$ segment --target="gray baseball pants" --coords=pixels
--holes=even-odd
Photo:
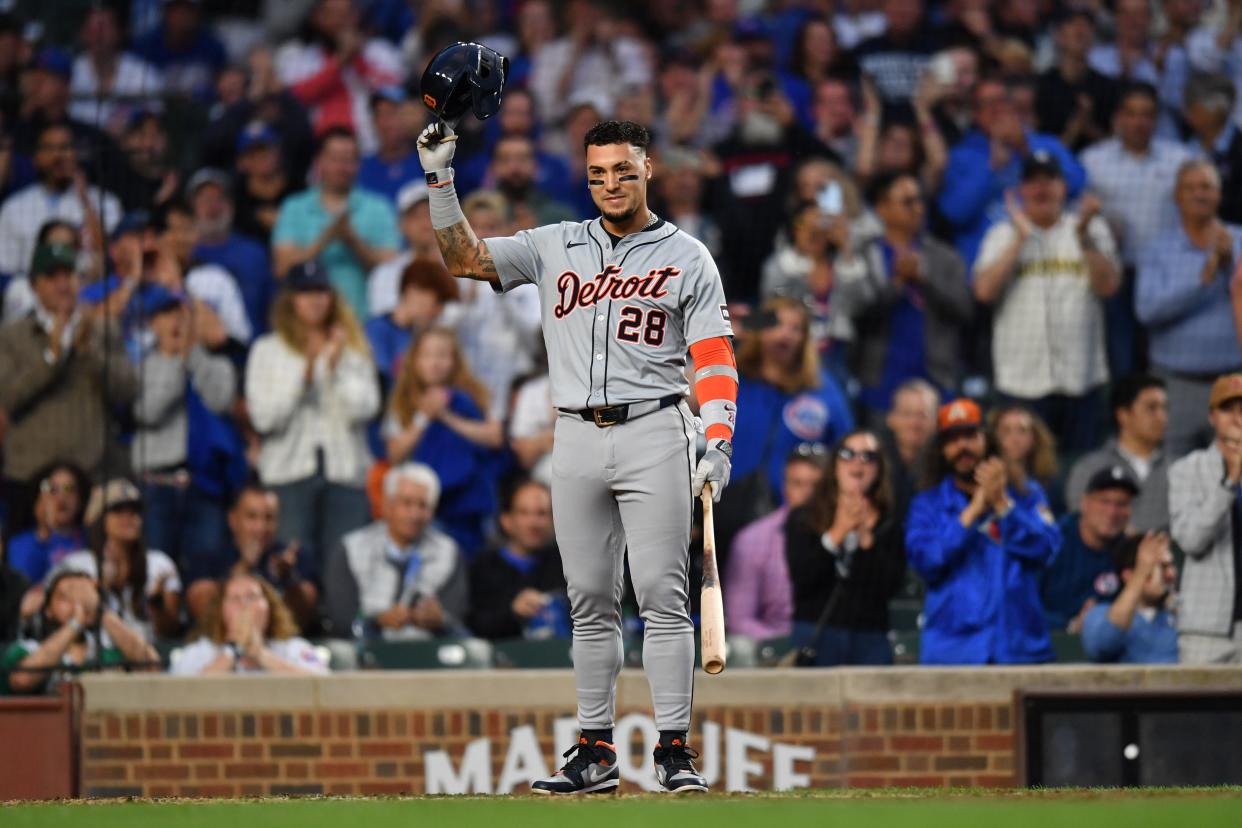
[[[627,552],[631,576],[645,628],[643,660],[652,695],[655,723],[659,730],[689,730],[695,650],[688,601],[688,547],[691,530],[691,484],[697,424],[684,401],[625,423],[601,428],[575,414],[560,412],[556,422],[552,458],[552,494],[555,530],[567,583],[573,624],[572,649],[580,726],[584,729],[610,728],[615,724],[615,684],[623,663],[621,603],[624,589],[624,563]]]

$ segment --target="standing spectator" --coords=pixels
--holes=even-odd
[[[79,36],[83,52],[73,61],[70,90],[74,100],[69,109],[71,116],[81,121],[102,126],[114,136],[119,133],[133,106],[139,99],[159,97],[163,92],[163,79],[159,70],[123,49],[123,32],[116,8],[108,5],[96,5],[89,9],[82,23]]]
[[[466,279],[457,281],[458,299],[446,306],[443,324],[456,334],[466,363],[487,390],[490,401],[489,416],[500,421],[508,419],[513,380],[535,369],[536,355],[543,346],[539,291],[534,285],[523,285],[499,295],[483,282]],[[464,199],[461,206],[464,214],[480,238],[503,235],[508,232],[504,220],[504,199],[496,193],[478,192]],[[437,243],[435,261],[440,261]]]
[[[504,543],[499,548],[485,552],[475,559],[469,570],[471,589],[469,627],[479,637],[490,639],[569,637],[572,625],[560,557],[554,541],[550,490],[546,485],[526,479],[512,486],[500,508],[499,521]]]
[[[893,393],[891,407],[884,420],[887,464],[897,514],[905,514],[909,503],[925,474],[924,469],[928,447],[936,433],[940,395],[936,388],[926,381],[918,378],[904,381]]]
[[[148,669],[158,665],[158,655],[148,642],[111,607],[101,607],[98,588],[90,576],[76,571],[62,571],[51,580],[41,615],[42,640],[22,639],[7,647],[0,662],[0,695],[14,694],[53,693],[63,682],[71,680],[74,669],[89,665],[118,666],[128,663]]]
[[[1117,0],[1114,7],[1115,36],[1113,44],[1098,44],[1091,49],[1088,60],[1092,68],[1109,77],[1125,82],[1140,82],[1154,84],[1159,83],[1159,71],[1153,58],[1156,54],[1156,49],[1150,41],[1152,26],[1152,4],[1147,0]]]
[[[888,601],[894,597],[902,582],[906,566],[901,517],[895,512],[879,439],[869,431],[851,432],[834,448],[832,461],[804,507],[790,514],[785,527],[786,556],[794,603],[792,644],[799,647],[811,646],[816,652],[815,666],[892,664],[892,653],[888,641]]]
[[[367,37],[360,27],[359,12],[352,0],[316,0],[301,39],[286,43],[275,54],[275,67],[280,80],[310,110],[315,134],[326,135],[329,131],[342,130],[355,133],[364,152],[373,153],[378,145],[368,108],[371,92],[401,83],[404,74],[400,53],[384,39]]]
[[[1166,228],[1177,223],[1176,206],[1173,196],[1177,172],[1190,155],[1180,144],[1155,137],[1159,105],[1156,89],[1145,83],[1136,83],[1124,88],[1117,101],[1114,136],[1089,147],[1082,155],[1082,162],[1087,171],[1091,190],[1100,200],[1102,213],[1119,240],[1124,271],[1121,290],[1105,302],[1110,371],[1117,376],[1132,373],[1140,360],[1144,360],[1134,309],[1135,271],[1142,250]]]
[[[991,226],[1005,219],[1005,194],[1020,182],[1025,157],[1041,151],[1056,158],[1064,175],[1069,197],[1075,199],[1085,183],[1086,174],[1073,156],[1055,137],[1030,131],[1020,119],[1012,90],[999,80],[985,78],[975,87],[973,100],[974,126],[952,150],[937,205],[952,229],[955,246],[968,267],[973,265],[984,236]]]
[[[809,315],[804,305],[792,298],[769,299],[754,315],[753,326],[740,345],[737,359],[739,375],[738,408],[732,474],[734,482],[722,496],[728,501],[730,489],[749,498],[758,491],[778,505],[785,458],[801,443],[835,443],[854,428],[854,421],[845,396],[837,383],[820,364],[809,335]],[[719,521],[732,508],[723,505],[716,516]],[[739,485],[752,473],[757,476],[751,485]],[[756,504],[738,502],[736,506],[752,510]],[[747,514],[739,526],[759,515]]]
[[[872,178],[878,174],[904,172],[915,176],[930,193],[939,189],[948,158],[948,151],[932,113],[937,97],[946,94],[946,87],[927,75],[920,83],[911,101],[914,117],[912,121],[883,118],[881,103],[872,83],[867,79],[863,84],[864,107],[854,170],[859,179],[869,185]]]
[[[1235,0],[1225,0],[1223,8],[1215,7],[1215,23],[1200,26],[1187,38],[1186,47],[1191,67],[1199,72],[1219,73],[1230,80],[1234,90],[1242,83],[1242,4]],[[1229,120],[1236,122],[1242,119],[1242,110],[1234,108],[1229,114]]]
[[[1124,378],[1114,383],[1110,393],[1110,409],[1116,422],[1118,434],[1101,447],[1079,459],[1070,470],[1066,485],[1066,499],[1068,503],[1077,503],[1086,491],[1087,483],[1099,470],[1119,466],[1125,469],[1138,484],[1139,492],[1133,503],[1131,525],[1136,532],[1165,531],[1169,525],[1168,454],[1162,449],[1168,420],[1168,402],[1164,381],[1152,376],[1138,375]]]
[[[1063,144],[1075,152],[1107,136],[1118,91],[1118,82],[1094,69],[1088,59],[1094,40],[1094,19],[1088,9],[1070,8],[1062,14],[1055,26],[1057,64],[1040,75],[1037,93],[1038,124],[1041,130],[1057,137]]]
[[[1233,224],[1242,224],[1242,131],[1233,120],[1237,98],[1237,87],[1227,76],[1217,74],[1193,75],[1186,85],[1184,93],[1184,119],[1192,131],[1186,146],[1193,155],[1209,160],[1215,168],[1220,179],[1222,197],[1218,205],[1218,214],[1221,220]]]
[[[121,216],[121,204],[116,197],[87,183],[74,153],[73,134],[66,123],[56,123],[46,127],[39,133],[34,158],[38,181],[14,193],[5,200],[0,212],[0,237],[5,240],[0,246],[0,272],[23,276],[29,272],[38,232],[49,219],[55,218],[70,222],[83,230],[86,249],[98,249],[104,238],[115,227]]]
[[[395,204],[402,188],[409,182],[423,179],[424,173],[419,162],[415,140],[425,125],[422,116],[425,111],[422,107],[407,103],[404,91],[398,86],[389,86],[372,93],[369,102],[378,144],[376,151],[363,157],[359,167],[358,182],[360,187],[385,196]],[[506,104],[511,104],[510,96],[506,95]]]
[[[834,152],[849,168],[853,167],[858,151],[858,142],[856,125],[857,111],[849,82],[839,78],[830,77],[815,85],[812,108],[815,126],[813,132],[815,137]]]
[[[394,257],[399,242],[395,216],[391,207],[383,197],[359,189],[355,186],[359,161],[358,143],[353,134],[342,128],[332,128],[322,134],[315,163],[319,184],[283,201],[272,236],[276,275],[281,278],[295,265],[317,258],[327,271],[332,284],[343,295],[357,319],[367,319],[366,274],[377,265]]]
[[[85,537],[82,526],[82,514],[84,507],[84,495],[88,487],[86,475],[72,463],[56,462],[39,474],[38,496],[34,504],[34,527],[26,532],[14,535],[8,540],[6,564],[21,573],[31,583],[41,582],[49,571],[57,566],[66,555],[85,546]]]
[[[260,122],[253,122],[242,130],[237,139],[237,167],[240,177],[236,198],[237,230],[258,240],[266,246],[270,243],[281,204],[295,191],[282,162],[279,135],[268,126]]]
[[[240,572],[228,576],[204,620],[202,636],[182,650],[170,669],[171,674],[184,676],[229,673],[265,673],[298,675],[327,675],[328,666],[310,643],[298,635],[298,627],[290,611],[271,584],[256,575]]]
[[[1242,537],[1238,528],[1242,486],[1242,373],[1222,375],[1213,385],[1209,399],[1210,419],[1216,438],[1208,448],[1197,450],[1173,463],[1169,469],[1171,539],[1186,555],[1182,573],[1178,625],[1180,662],[1193,664],[1242,662]]]
[[[245,397],[251,420],[262,439],[257,468],[261,481],[275,490],[282,504],[278,535],[324,554],[346,533],[366,523],[370,512],[363,484],[372,461],[366,445],[365,424],[380,411],[380,393],[364,335],[345,302],[333,289],[324,269],[312,260],[292,267],[273,308],[273,332],[259,338],[251,350],[245,373]]]
[[[1185,162],[1178,172],[1175,197],[1181,221],[1155,238],[1140,256],[1136,287],[1136,314],[1149,330],[1150,360],[1153,372],[1167,383],[1169,411],[1165,450],[1172,460],[1207,442],[1204,413],[1215,376],[1242,369],[1242,354],[1233,320],[1229,292],[1230,273],[1234,264],[1242,260],[1242,228],[1225,224],[1216,216],[1222,193],[1220,176],[1208,160]]]
[[[173,637],[181,631],[180,612],[182,585],[175,563],[162,551],[147,548],[143,541],[143,503],[139,489],[126,479],[114,479],[94,488],[84,517],[90,533],[90,548],[67,555],[51,577],[65,570],[82,572],[98,582],[105,606],[119,615],[126,624],[139,631],[149,644],[159,637]]]
[[[453,332],[443,328],[430,328],[415,341],[402,362],[383,429],[388,459],[393,465],[411,460],[430,466],[441,485],[436,516],[438,524],[454,539],[466,559],[471,561],[482,548],[486,521],[492,516],[496,504],[495,477],[498,463],[494,452],[503,445],[503,423],[488,416],[487,393],[466,364]]]
[[[705,207],[704,196],[707,185],[704,160],[700,154],[688,149],[674,147],[660,152],[659,159],[659,173],[653,181],[659,198],[660,215],[675,225],[684,233],[702,242],[713,256],[719,255],[722,243],[720,229]]]
[[[89,251],[85,252],[81,249],[81,234],[77,225],[71,222],[53,218],[44,223],[36,236],[35,247],[54,244],[67,246],[76,253],[79,276],[85,283],[98,277],[100,265],[97,254]],[[14,277],[3,290],[3,314],[0,318],[0,326],[21,319],[32,313],[36,303],[29,276]]]
[[[27,529],[37,493],[38,471],[57,459],[68,460],[91,475],[98,474],[107,449],[113,446],[114,430],[109,412],[112,406],[128,406],[136,394],[136,380],[131,364],[119,351],[121,335],[114,324],[79,307],[75,253],[64,245],[50,245],[36,249],[31,270],[36,303],[33,314],[0,329],[0,406],[7,416],[3,466],[5,510],[11,533]]]
[[[218,350],[231,346],[235,352],[242,353],[254,337],[241,290],[234,275],[219,265],[200,262],[193,256],[199,240],[195,213],[188,203],[178,198],[169,202],[155,217],[154,226],[158,234],[158,252],[156,265],[151,275],[151,279],[168,290],[182,293],[190,298],[201,338],[208,347]]]
[[[383,519],[346,535],[330,555],[325,580],[326,611],[335,636],[348,637],[391,640],[426,639],[459,631],[468,615],[468,588],[465,568],[454,540],[431,525],[441,487],[435,473],[425,465],[407,462],[390,469],[383,478]]]
[[[100,185],[118,194],[127,212],[159,208],[175,196],[179,186],[179,175],[172,162],[173,147],[162,119],[164,114],[152,108],[139,108],[130,113],[119,135],[120,158],[110,160],[100,171]]]
[[[1122,465],[1098,470],[1089,481],[1086,492],[1078,503],[1078,511],[1066,515],[1059,523],[1061,546],[1055,558],[1042,575],[1041,594],[1045,617],[1051,629],[1081,633],[1086,616],[1095,605],[1112,598],[1118,587],[1113,561],[1119,545],[1123,542],[1130,519],[1133,500],[1138,492],[1138,485]]]
[[[592,100],[609,113],[615,106],[618,89],[647,87],[654,79],[653,67],[644,44],[628,34],[614,7],[591,0],[571,0],[566,7],[567,33],[561,37],[542,45],[534,55],[528,84],[540,108],[540,120],[547,124],[557,123],[567,115],[570,101]]]
[[[979,407],[972,400],[958,399],[943,405],[939,414],[939,434],[933,444],[928,479],[932,487],[914,497],[906,525],[906,549],[912,567],[928,584],[920,659],[925,664],[984,664],[1051,662],[1053,653],[1039,598],[1039,573],[1053,559],[1061,540],[1045,503],[1023,504],[1009,490],[1005,462],[993,456]]]
[[[1083,452],[1096,446],[1101,389],[1108,377],[1101,299],[1115,294],[1121,282],[1115,246],[1105,221],[1097,215],[1100,203],[1092,197],[1084,198],[1076,214],[1066,210],[1067,185],[1057,156],[1041,150],[1022,161],[1021,205],[1011,192],[1005,197],[1010,220],[992,227],[984,239],[974,270],[974,293],[979,302],[995,305],[992,347],[996,389],[1006,397],[1027,403],[1060,437],[1066,452]]]
[[[996,444],[999,458],[1005,462],[1009,484],[1020,498],[1034,497],[1051,500],[1055,509],[1059,497],[1048,495],[1048,491],[1054,488],[1058,472],[1057,441],[1046,424],[1026,406],[1019,404],[1005,404],[992,409],[987,418],[987,427]]]
[[[415,260],[424,260],[439,263],[443,261],[430,219],[427,186],[420,176],[403,186],[396,197],[398,225],[406,250],[377,265],[367,277],[368,312],[374,318],[390,313],[400,301],[402,277],[407,267]]]
[[[522,469],[534,479],[550,487],[552,479],[551,458],[557,413],[551,402],[551,383],[545,367],[543,372],[522,382],[515,393],[512,415],[508,420],[510,447]]]
[[[14,150],[23,155],[29,155],[36,151],[40,136],[51,125],[64,125],[69,129],[79,162],[85,169],[96,169],[115,157],[116,146],[107,133],[91,124],[72,118],[69,111],[72,64],[70,57],[56,48],[51,47],[40,50],[23,70],[20,80],[19,110],[12,124]]]
[[[541,191],[536,185],[537,168],[534,142],[527,136],[518,134],[502,135],[494,147],[488,176],[484,179],[484,186],[493,187],[505,197],[513,220],[520,229],[571,220],[578,218],[571,208],[554,200]]]
[[[162,73],[165,87],[168,91],[192,98],[204,100],[210,96],[215,76],[226,65],[225,49],[208,26],[203,25],[200,3],[196,0],[164,0],[160,24],[134,42],[134,49],[137,55]]]
[[[956,389],[963,373],[959,329],[971,319],[973,307],[962,261],[953,250],[924,232],[925,202],[918,182],[911,174],[899,173],[879,176],[872,184],[869,199],[881,225],[879,234],[864,245],[861,254],[866,267],[859,278],[843,279],[836,287],[836,296],[844,312],[852,317],[858,336],[851,351],[851,373],[862,383],[861,402],[876,418],[891,407],[894,390],[910,378],[928,379],[943,389]]]
[[[1112,601],[1099,603],[1087,613],[1082,629],[1082,641],[1085,652],[1092,661],[1141,664],[1178,662],[1178,633],[1171,610],[1177,573],[1167,534],[1149,534],[1125,538],[1116,553],[1116,573],[1123,587]]]
[[[401,275],[399,303],[392,311],[381,316],[374,316],[366,323],[366,333],[384,388],[390,388],[396,378],[401,363],[412,341],[440,321],[446,304],[458,297],[458,285],[439,261],[416,259],[407,264]]]
[[[316,606],[319,594],[313,551],[303,547],[295,541],[286,543],[277,538],[280,504],[275,492],[257,483],[250,483],[241,489],[227,514],[231,542],[219,548],[217,555],[208,560],[200,559],[195,567],[183,571],[188,588],[186,592],[187,606],[191,617],[200,620],[207,618],[213,601],[219,600],[222,582],[231,575],[246,574],[266,582],[272,587],[303,631],[316,623]]]
[[[885,31],[859,43],[854,52],[862,72],[874,81],[881,98],[889,109],[908,115],[908,108],[931,56],[939,47],[933,28],[925,24],[923,0],[882,0],[881,7],[886,23]]]
[[[786,560],[786,521],[790,513],[807,502],[824,473],[823,446],[819,444],[798,447],[786,460],[782,490],[782,507],[744,527],[735,537],[725,565],[726,618],[730,635],[741,635],[760,640],[790,635],[794,608],[789,569]]]
[[[32,607],[37,600],[41,603],[41,598],[37,593],[28,599],[27,594],[31,582],[19,571],[10,565],[4,551],[4,539],[0,536],[0,645],[16,640],[19,636],[24,620],[24,615],[33,613]]]
[[[232,192],[233,180],[222,171],[206,168],[194,174],[188,182],[186,191],[194,212],[197,243],[192,250],[193,260],[205,264],[212,264],[224,269],[233,277],[241,293],[251,330],[256,335],[266,332],[269,324],[269,309],[277,287],[273,275],[267,248],[254,239],[234,230],[235,213]]]
[[[184,572],[201,559],[211,558],[226,541],[225,513],[229,488],[234,482],[196,447],[212,444],[215,429],[225,427],[218,418],[230,408],[237,393],[237,377],[230,359],[209,353],[195,329],[193,314],[181,296],[152,285],[143,298],[155,344],[143,357],[138,370],[139,391],[133,410],[136,428],[131,448],[131,464],[143,487],[143,497],[149,508],[143,537],[148,546],[168,553]],[[234,462],[245,463],[238,436]]]
[[[814,310],[812,336],[818,351],[831,365],[844,363],[843,351],[852,334],[848,315],[834,303],[834,289],[843,278],[845,272],[856,260],[849,238],[849,220],[843,216],[829,216],[814,201],[801,201],[791,209],[786,230],[788,242],[772,252],[763,264],[760,285],[760,298],[784,297],[796,299]]]

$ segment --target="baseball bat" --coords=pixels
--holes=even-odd
[[[706,483],[701,494],[703,510],[703,568],[701,598],[701,644],[703,669],[709,674],[720,674],[726,666],[725,628],[723,602],[717,562],[713,511],[712,484]]]

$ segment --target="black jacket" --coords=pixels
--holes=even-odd
[[[785,527],[786,540],[785,553],[793,591],[794,621],[815,624],[819,619],[835,587],[841,583],[842,594],[827,621],[830,626],[854,630],[885,631],[889,628],[888,602],[895,596],[903,581],[906,564],[902,521],[891,515],[884,516],[875,531],[872,547],[858,549],[852,557],[847,580],[840,578],[834,558],[821,544],[821,533],[811,527],[807,510],[800,508],[791,512]]]
[[[554,546],[538,552],[536,565],[527,573],[523,573],[507,561],[498,550],[490,550],[478,556],[470,566],[471,608],[467,626],[478,636],[490,640],[521,638],[527,622],[512,613],[511,604],[518,593],[529,588],[548,593],[565,592],[566,586],[559,553]]]

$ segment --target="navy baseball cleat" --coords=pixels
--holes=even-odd
[[[533,792],[543,794],[566,795],[615,792],[619,784],[619,769],[616,762],[617,756],[614,746],[601,740],[589,744],[587,738],[580,738],[579,743],[562,755],[570,759],[563,767],[550,777],[533,782],[531,786]]]
[[[698,772],[693,763],[693,759],[698,758],[698,752],[685,746],[680,739],[674,739],[669,747],[658,745],[654,752],[655,768],[658,781],[666,791],[677,793],[690,792],[708,792],[708,786],[703,776]]]

